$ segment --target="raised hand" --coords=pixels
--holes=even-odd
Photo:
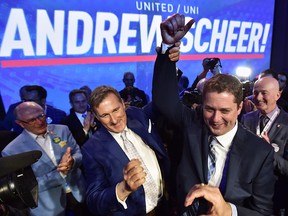
[[[174,44],[182,39],[187,32],[188,32],[195,21],[192,19],[185,25],[185,15],[175,14],[173,15],[162,22],[160,26],[162,39],[165,44]]]
[[[68,173],[71,169],[73,165],[74,161],[73,157],[71,155],[71,149],[72,148],[68,147],[65,153],[62,157],[60,163],[58,165],[57,170],[61,172],[62,174],[67,175]]]

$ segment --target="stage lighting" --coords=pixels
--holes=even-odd
[[[36,208],[38,204],[38,183],[35,176],[33,171],[30,165],[36,162],[41,157],[42,153],[41,151],[32,151],[10,156],[0,158],[0,203],[7,205],[20,210],[27,208]]]
[[[248,67],[240,66],[236,68],[236,75],[242,80],[249,80],[252,73],[252,71],[250,67]]]

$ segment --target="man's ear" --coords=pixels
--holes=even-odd
[[[17,124],[23,128],[24,128],[24,126],[22,122],[16,119],[15,121],[16,123]]]

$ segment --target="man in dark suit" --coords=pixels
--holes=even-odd
[[[288,166],[288,114],[282,109],[277,106],[277,102],[280,97],[279,82],[271,76],[267,77],[264,77],[256,81],[254,85],[252,98],[257,110],[246,114],[242,118],[242,123],[251,131],[264,139],[274,147],[274,157],[275,173],[277,177],[275,188],[274,203],[275,215],[281,215],[280,212],[288,211],[287,198],[288,200],[288,184],[287,186]],[[261,120],[265,117],[267,121],[261,124]]]
[[[242,127],[236,120],[242,108],[242,84],[237,78],[226,74],[218,74],[209,79],[205,84],[203,92],[203,107],[198,110],[193,110],[186,107],[180,102],[177,89],[177,82],[174,62],[169,61],[168,54],[165,48],[170,47],[181,39],[191,27],[194,21],[190,20],[185,26],[185,19],[183,15],[176,14],[161,23],[162,49],[158,54],[154,68],[153,87],[153,102],[160,111],[172,122],[178,125],[182,125],[184,139],[182,155],[178,170],[177,189],[179,202],[180,214],[188,215],[194,211],[198,214],[225,215],[270,215],[273,211],[273,205],[272,201],[275,181],[273,171],[273,148],[260,138]],[[213,140],[209,146],[208,139]]]
[[[144,107],[147,103],[147,97],[144,91],[139,89],[139,88],[134,87],[135,79],[135,77],[133,73],[131,72],[125,72],[123,78],[123,83],[125,84],[125,88],[123,89],[119,92],[127,107],[128,106]]]
[[[67,125],[72,133],[73,136],[79,146],[81,147],[88,139],[94,132],[96,128],[96,124],[94,121],[94,116],[89,109],[88,100],[86,93],[84,90],[76,89],[74,90],[73,90],[69,93],[69,97],[70,103],[72,107],[70,110],[70,114],[61,121],[61,124],[63,124]]]
[[[157,215],[161,216],[167,214],[164,207],[165,197],[163,186],[169,169],[169,162],[166,150],[159,139],[153,128],[150,120],[144,110],[134,107],[129,107],[125,112],[125,105],[116,89],[105,86],[100,86],[93,91],[90,98],[91,109],[101,124],[91,138],[82,146],[83,162],[86,179],[88,184],[87,193],[87,201],[90,211],[98,215]],[[125,136],[136,149],[133,152],[127,145]],[[133,156],[132,153],[139,154]],[[154,190],[149,190],[154,187]]]

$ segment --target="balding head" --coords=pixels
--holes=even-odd
[[[47,129],[46,116],[45,116],[43,108],[38,104],[34,102],[23,102],[16,107],[14,111],[17,125],[18,124],[22,127],[28,131],[37,135],[40,135],[46,133]]]
[[[280,97],[279,83],[276,79],[270,76],[268,76],[260,79],[255,82],[253,90],[253,99],[258,110],[260,110],[262,114],[267,114],[274,110],[275,109],[277,105],[277,101]]]

